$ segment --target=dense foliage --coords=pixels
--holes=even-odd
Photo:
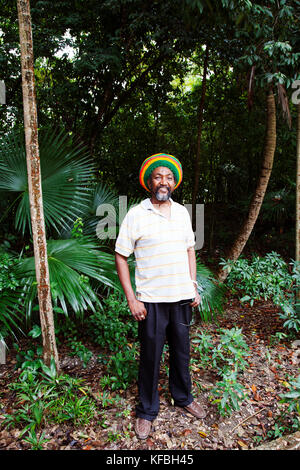
[[[52,1],[31,0],[42,185],[52,299],[58,344],[66,344],[72,357],[79,358],[85,369],[94,356],[87,344],[101,349],[97,361],[104,371],[99,380],[101,392],[97,399],[103,408],[115,403],[110,393],[127,390],[137,377],[137,329],[123,296],[114,263],[114,240],[118,232],[122,210],[118,196],[126,196],[128,207],[145,197],[138,181],[138,171],[145,156],[164,151],[177,156],[183,164],[184,179],[173,198],[181,203],[191,204],[197,151],[200,156],[200,174],[196,202],[205,205],[204,246],[197,255],[197,278],[202,299],[196,321],[212,321],[222,312],[227,295],[252,305],[261,300],[271,301],[279,308],[287,338],[294,339],[300,331],[299,302],[299,265],[294,261],[296,169],[296,105],[291,99],[293,82],[299,78],[300,46],[299,36],[300,2],[289,0],[252,1],[248,0],[68,0]],[[66,374],[58,376],[54,366],[46,367],[41,360],[35,259],[33,253],[23,120],[19,38],[16,2],[0,0],[0,78],[6,84],[6,104],[0,106],[0,338],[16,349],[20,376],[11,386],[19,407],[5,417],[6,428],[19,427],[32,448],[42,448],[46,441],[41,431],[44,424],[69,422],[76,426],[87,425],[96,415],[96,405],[87,388]],[[217,371],[217,381],[211,392],[211,399],[223,416],[231,415],[248,396],[238,380],[246,366],[245,358],[249,351],[242,332],[233,328],[220,330],[217,345],[205,332],[194,339],[193,347],[199,358],[197,366]],[[266,119],[266,96],[271,89],[276,97],[277,140],[273,169],[260,214],[242,257],[235,264],[225,259],[226,248],[230,245],[247,213],[258,180],[265,143]],[[291,390],[282,397],[293,413],[299,413],[299,378],[290,382]],[[226,286],[221,286],[213,275],[219,263],[230,270]],[[25,335],[36,342],[26,353],[15,343]],[[98,213],[96,209],[105,204],[110,205],[114,216]],[[107,238],[100,239],[98,229],[110,221]],[[206,87],[202,102],[205,58],[207,62]],[[134,274],[134,259],[129,259],[132,278]]]

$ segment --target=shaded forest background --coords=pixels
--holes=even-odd
[[[300,1],[285,0],[171,0],[64,0],[55,2],[36,0],[30,1],[40,159],[50,281],[56,339],[61,370],[57,375],[57,363],[43,361],[41,309],[36,278],[25,145],[20,45],[17,2],[0,0],[0,78],[6,85],[6,103],[0,107],[0,337],[8,346],[8,360],[1,373],[0,447],[5,449],[88,448],[87,438],[93,448],[159,449],[248,448],[298,429],[300,387],[296,355],[300,326],[298,290],[299,286],[299,253],[296,200],[300,201],[299,184],[299,105],[292,97],[300,97],[293,85],[299,83],[300,41],[299,33]],[[169,427],[173,417],[167,390],[168,348],[164,349],[160,393],[165,421],[141,447],[134,436],[132,425],[139,351],[136,322],[132,321],[116,272],[114,260],[114,237],[100,240],[96,233],[102,218],[96,208],[109,203],[120,215],[119,196],[127,196],[129,206],[148,196],[138,182],[139,167],[146,157],[159,152],[174,154],[183,165],[183,182],[173,196],[181,204],[204,204],[204,245],[197,253],[197,277],[203,301],[193,323],[191,366],[193,387],[210,407],[210,414],[201,432],[196,421],[190,425],[185,415],[178,418],[178,433]],[[234,248],[236,263],[225,262],[245,220],[251,220],[254,227],[245,234],[246,244]],[[228,277],[219,283],[220,266],[228,266]],[[117,235],[119,218],[111,231]],[[129,260],[133,280],[134,263]]]
[[[196,202],[205,205],[205,244],[203,253],[223,253],[245,216],[258,178],[264,143],[266,102],[265,98],[271,73],[277,95],[276,84],[282,78],[290,96],[292,82],[296,77],[298,47],[297,26],[289,15],[296,14],[297,2],[273,2],[247,10],[246,6],[235,10],[233,2],[214,2],[93,2],[61,2],[31,1],[39,127],[60,126],[70,134],[74,143],[86,146],[95,163],[95,180],[104,182],[121,194],[132,198],[144,196],[138,183],[138,170],[144,157],[161,151],[176,155],[182,162],[184,170],[184,183],[174,196],[179,202],[191,203],[197,145],[198,117],[205,52],[209,46],[208,67],[201,142],[200,175]],[[290,258],[294,256],[295,199],[296,107],[291,104],[292,128],[288,126],[277,96],[277,140],[273,170],[263,208],[248,245],[259,241],[259,249],[266,251],[271,246]],[[2,135],[23,125],[23,115],[16,7],[10,2],[2,2],[1,64],[0,75],[5,82],[7,91],[7,105],[0,108]],[[278,55],[287,55],[286,63],[281,68],[275,53],[257,51],[262,39],[281,43]],[[13,216],[1,222],[4,234],[13,230]],[[255,80],[250,84],[250,74],[254,64],[256,68]],[[284,50],[284,44],[293,44],[293,52]],[[2,213],[8,202],[2,197]],[[273,10],[273,18],[265,12]]]

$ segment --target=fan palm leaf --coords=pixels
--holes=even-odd
[[[1,249],[0,254],[1,265],[0,280],[0,340],[7,335],[15,335],[16,330],[21,331],[20,325],[24,317],[23,311],[21,307],[24,295],[22,283],[17,281],[16,272],[16,268],[18,261],[14,255]]]
[[[199,288],[199,292],[201,297],[201,303],[199,309],[200,316],[203,321],[213,321],[217,315],[223,312],[224,297],[226,289],[226,287],[214,278],[210,270],[204,265],[200,261],[197,255],[197,280]]]
[[[74,147],[69,136],[63,131],[48,130],[40,131],[39,146],[41,167],[42,189],[45,220],[46,227],[52,227],[58,231],[73,221],[83,213],[90,198],[88,186],[91,180],[92,174],[94,168],[90,158],[83,147]],[[16,228],[24,234],[27,227],[31,232],[29,195],[28,188],[26,158],[24,135],[20,132],[14,132],[7,136],[3,137],[0,142],[0,190],[11,191],[22,194],[16,210]]]
[[[97,183],[92,183],[90,186],[89,199],[82,212],[81,216],[83,227],[83,235],[95,237],[96,235],[96,229],[100,219],[98,214],[97,216],[97,211],[100,206],[109,206],[113,210],[105,218],[105,223],[110,223],[110,226],[115,227],[117,222],[117,215],[119,200],[117,194],[110,189],[105,183],[101,182]],[[71,221],[68,225],[68,227],[63,228],[60,232],[60,238],[70,238],[71,236],[74,221]]]
[[[21,307],[21,292],[19,289],[15,291],[10,291],[0,292],[0,341],[6,334],[15,336],[15,330],[21,331],[20,325],[24,317]]]
[[[101,242],[103,243],[117,236],[120,228],[120,196],[110,188],[103,182],[99,182],[90,184],[90,198],[81,216],[84,235],[99,238],[99,232],[104,233],[105,231],[105,237],[101,238]],[[61,230],[60,234],[60,238],[70,238],[71,236],[73,225],[73,221],[68,227]],[[128,202],[127,211],[133,206],[139,203],[141,199],[133,199]],[[101,206],[106,210],[100,211]],[[109,226],[110,232],[107,230]]]
[[[92,287],[90,281],[94,279],[103,288],[110,287],[114,289],[120,290],[121,288],[115,267],[114,256],[111,254],[100,250],[97,244],[84,237],[80,239],[49,240],[47,246],[49,270],[52,298],[56,306],[58,302],[67,316],[69,305],[76,314],[81,314],[88,308],[94,310],[96,304],[99,304],[99,300]],[[33,303],[37,293],[35,278],[35,272],[34,257],[20,260],[18,273],[20,277],[27,279],[30,286],[29,293],[27,298],[26,307],[27,316],[30,316]]]

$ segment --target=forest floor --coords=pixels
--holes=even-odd
[[[88,426],[78,427],[66,424],[46,424],[42,430],[48,440],[43,449],[56,450],[70,449],[91,450],[204,450],[254,449],[263,443],[271,442],[281,435],[287,435],[295,431],[291,426],[294,417],[286,413],[283,419],[282,414],[288,405],[280,404],[280,394],[288,392],[288,381],[299,374],[299,341],[273,341],[275,333],[284,332],[277,308],[270,302],[256,302],[254,306],[242,306],[237,299],[228,299],[224,315],[218,317],[217,322],[194,324],[191,328],[191,339],[202,329],[215,338],[220,327],[229,329],[235,326],[241,328],[249,347],[248,366],[241,374],[239,379],[248,394],[238,411],[234,411],[229,417],[220,416],[216,406],[210,399],[210,391],[219,379],[213,370],[198,368],[196,361],[192,364],[191,370],[193,385],[193,393],[196,399],[207,408],[208,413],[205,419],[198,420],[172,405],[168,390],[168,380],[165,368],[161,368],[159,392],[160,392],[160,413],[153,423],[151,432],[147,440],[138,440],[134,431],[134,411],[137,394],[136,383],[124,391],[111,392],[111,396],[118,394],[121,398],[117,404],[103,408],[99,404],[97,414]],[[62,345],[59,350],[63,371],[69,375],[83,378],[93,394],[101,392],[99,381],[102,366],[96,361],[100,351],[94,346],[87,345],[94,355],[85,369],[78,358],[70,357],[66,348]],[[13,406],[15,397],[8,385],[15,380],[20,372],[15,368],[16,360],[12,350],[8,355],[6,365],[0,365],[0,422]],[[20,450],[29,449],[30,445],[20,438],[20,429],[13,428],[5,429],[1,426],[0,431],[0,449],[5,450],[15,449]],[[192,357],[197,359],[196,352],[192,350]]]

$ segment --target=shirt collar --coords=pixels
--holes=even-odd
[[[153,205],[149,197],[141,202],[141,206],[146,210],[151,210],[160,215],[162,215]],[[173,206],[174,202],[170,197],[169,199],[171,203],[171,207]]]

